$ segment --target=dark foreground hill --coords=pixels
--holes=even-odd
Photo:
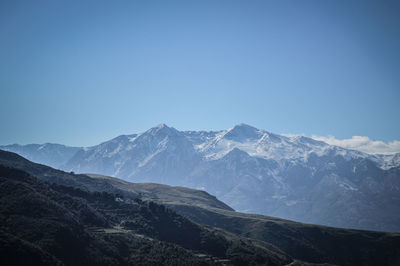
[[[70,185],[82,189],[75,190],[88,195],[102,195],[107,198],[117,193],[123,195],[125,199],[139,197],[146,202],[136,201],[140,206],[152,213],[152,208],[164,212],[169,213],[168,209],[160,205],[148,202],[154,201],[167,206],[182,215],[198,223],[214,227],[198,227],[207,232],[212,232],[221,236],[226,239],[235,239],[248,246],[240,248],[241,252],[248,247],[248,255],[257,256],[257,251],[253,250],[254,246],[263,250],[262,254],[273,257],[272,263],[283,263],[292,259],[318,263],[328,263],[342,265],[400,265],[400,234],[341,229],[304,224],[260,215],[253,215],[234,212],[231,208],[205,192],[183,188],[152,184],[136,184],[105,176],[96,176],[76,175],[60,171],[41,165],[33,163],[13,153],[0,151],[0,164],[25,170],[40,179],[54,183]],[[221,255],[214,253],[214,248],[210,251],[204,250],[200,252],[195,248],[168,238],[161,238],[159,232],[163,230],[180,234],[181,230],[173,231],[173,227],[162,227],[169,222],[162,220],[154,230],[146,231],[147,225],[154,229],[153,223],[148,220],[139,226],[124,222],[126,220],[125,211],[119,212],[119,208],[131,208],[131,205],[122,205],[109,198],[109,207],[105,208],[95,205],[85,197],[79,196],[88,202],[87,206],[99,213],[102,221],[109,222],[104,225],[88,225],[88,234],[100,235],[105,235],[115,243],[121,243],[109,237],[116,237],[112,232],[125,241],[128,236],[136,241],[150,239],[158,239],[160,245],[178,245],[179,252],[187,252],[189,259],[202,260],[200,253],[209,258],[213,256],[213,261],[223,258],[228,258],[231,262],[235,260],[227,253]],[[11,235],[6,239],[10,239],[12,245],[31,245],[31,243],[19,236]],[[234,262],[247,264],[255,257],[243,260]],[[112,194],[99,194],[94,191],[106,191]],[[270,243],[279,248],[282,252],[266,243]],[[136,234],[148,236],[138,239]],[[43,252],[43,258],[52,258]],[[55,185],[46,184],[53,190]],[[211,236],[211,244],[216,241]],[[100,242],[110,244],[100,238]],[[229,231],[230,234],[215,227]],[[152,214],[146,218],[152,220]],[[12,231],[5,230],[8,235]],[[82,212],[80,207],[75,210]],[[256,259],[255,264],[261,264]],[[190,239],[197,239],[191,235]],[[255,240],[249,242],[247,238]],[[110,220],[106,217],[115,217]],[[177,217],[182,217],[172,212]],[[57,186],[65,189],[65,186]],[[199,256],[190,256],[195,254]]]
[[[71,186],[90,191],[103,191],[115,194],[120,194],[129,198],[135,198],[139,197],[146,200],[157,200],[160,202],[175,204],[188,204],[203,207],[211,207],[233,211],[233,209],[213,196],[204,191],[197,190],[181,187],[174,187],[152,183],[132,183],[116,178],[99,175],[89,175],[69,173],[51,168],[45,165],[34,163],[14,153],[0,150],[0,165],[6,166],[23,170],[27,172],[41,180],[62,185]]]
[[[143,199],[154,201],[167,206],[182,215],[198,223],[223,229],[235,234],[241,235],[249,238],[261,240],[272,244],[284,251],[293,258],[315,263],[331,263],[341,265],[400,265],[400,234],[337,228],[300,223],[272,217],[236,212],[211,200],[209,194],[205,193],[208,197],[198,197],[204,194],[200,191],[148,183],[130,183],[116,178],[96,175],[89,175],[112,182],[113,186],[125,191],[139,193]]]
[[[173,265],[201,265],[226,263],[236,265],[284,265],[292,262],[291,258],[275,247],[264,242],[241,237],[219,230],[198,225],[159,204],[151,202],[144,202],[139,199],[126,203],[116,202],[115,195],[104,192],[90,192],[71,187],[43,182],[21,170],[0,166],[0,236],[0,265]]]

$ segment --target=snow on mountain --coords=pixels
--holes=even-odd
[[[378,154],[370,155],[368,158],[373,161],[376,162],[379,167],[386,170],[395,167],[399,167],[400,165],[400,153],[395,153],[397,154],[386,155]]]
[[[273,159],[277,161],[288,160],[296,160],[305,161],[311,152],[322,156],[333,151],[347,158],[365,158],[369,156],[361,152],[349,150],[335,146],[329,145],[323,142],[302,136],[287,137],[260,130],[245,124],[241,124],[227,130],[216,132],[200,139],[204,141],[202,143],[196,138],[195,146],[196,150],[205,158],[211,160],[220,158],[232,149],[237,148],[247,152],[249,155],[266,159]]]
[[[95,173],[116,176],[123,176],[125,179],[134,180],[139,177],[141,181],[152,181],[156,175],[161,183],[178,184],[173,181],[176,178],[189,173],[190,169],[194,166],[198,158],[193,146],[183,133],[163,124],[136,135],[120,136],[110,141],[106,142],[87,150],[83,150],[79,152],[68,162],[63,167],[63,169],[84,173]]]
[[[114,176],[133,182],[151,182],[182,186],[205,190],[227,203],[236,210],[285,218],[304,222],[351,228],[396,231],[400,231],[400,200],[400,155],[372,155],[335,146],[303,136],[282,136],[244,124],[237,125],[227,130],[213,131],[179,131],[172,127],[162,124],[139,134],[123,135],[95,146],[78,150],[60,169],[82,173],[93,173]]]

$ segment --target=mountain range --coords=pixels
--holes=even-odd
[[[139,134],[123,135],[95,146],[84,148],[59,146],[54,144],[18,146],[14,145],[4,146],[0,148],[18,153],[37,162],[49,165],[69,172],[97,174],[116,177],[133,182],[152,182],[204,190],[241,212],[256,213],[309,223],[348,228],[400,232],[400,154],[388,155],[372,155],[331,145],[302,136],[289,137],[258,129],[242,123],[227,130],[215,131],[180,131],[162,124]]]

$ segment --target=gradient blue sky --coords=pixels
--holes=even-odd
[[[359,135],[386,141],[400,140],[400,1],[236,1],[232,0],[192,1],[4,1],[0,2],[0,125],[0,144],[56,142],[71,145],[93,145],[119,135],[140,132],[163,122],[180,130],[210,130],[225,129],[242,122],[277,133],[297,133],[344,138]]]

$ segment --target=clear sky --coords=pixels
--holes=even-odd
[[[329,1],[237,1],[233,0],[165,1],[63,1],[59,0],[35,1],[1,0],[0,5],[0,144],[53,142],[81,146],[93,145],[119,135],[141,132],[160,123],[165,123],[180,130],[210,130],[225,129],[242,122],[273,132],[350,138],[356,135],[387,141],[400,140],[400,1],[353,1],[345,0]]]

